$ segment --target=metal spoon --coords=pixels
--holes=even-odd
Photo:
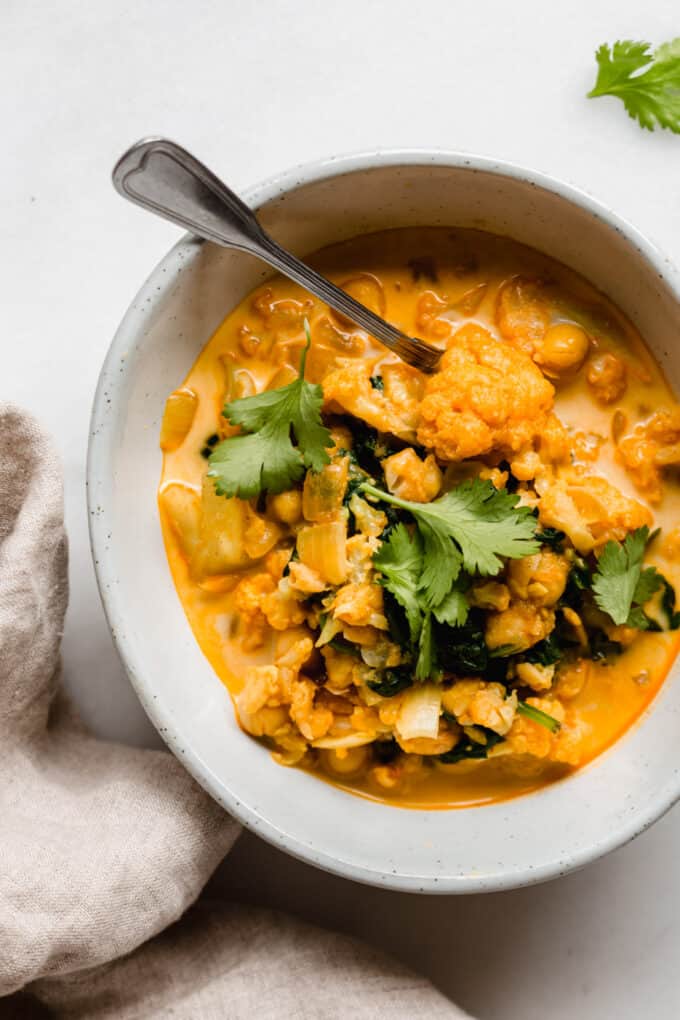
[[[250,208],[206,167],[180,146],[166,139],[150,138],[138,142],[125,152],[113,170],[113,184],[120,194],[134,203],[186,228],[197,235],[226,247],[234,248],[255,255],[355,322],[406,362],[424,372],[431,373],[436,369],[442,352],[423,341],[405,335],[284,249],[263,230]]]

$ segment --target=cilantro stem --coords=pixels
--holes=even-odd
[[[517,713],[543,726],[553,733],[557,732],[561,726],[560,722],[552,716],[533,706],[523,701],[519,701],[517,707]]]

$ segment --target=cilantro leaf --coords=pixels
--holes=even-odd
[[[241,427],[242,434],[225,439],[215,447],[209,458],[209,475],[214,481],[217,494],[231,497],[251,498],[263,491],[277,493],[290,488],[303,477],[306,467],[318,473],[331,460],[325,450],[333,444],[329,430],[322,423],[321,410],[324,395],[320,385],[308,383],[304,378],[305,363],[311,340],[308,323],[305,319],[306,345],[302,353],[299,378],[286,386],[249,397],[239,399],[226,404],[223,413],[230,423]],[[298,445],[293,445],[292,435]]]
[[[517,505],[517,496],[497,489],[488,480],[474,479],[461,484],[429,504],[404,500],[378,489],[370,483],[364,483],[363,491],[369,495],[407,511],[413,516],[423,539],[423,569],[420,585],[425,608],[433,608],[442,603],[463,568],[469,573],[493,576],[502,569],[501,557],[518,558],[538,552],[541,547],[534,537],[535,519],[530,508]]]
[[[628,114],[647,130],[654,130],[656,126],[680,134],[680,37],[662,45],[653,54],[649,43],[629,40],[617,41],[611,48],[608,43],[600,46],[596,53],[598,72],[595,84],[587,97],[594,98],[605,95],[612,95],[622,100]]]
[[[405,611],[412,643],[418,640],[422,624],[422,615],[418,592],[418,588],[423,560],[423,546],[420,534],[416,531],[411,537],[404,524],[397,524],[373,557],[373,562],[384,578],[383,583],[390,591]]]
[[[664,579],[654,567],[642,568],[643,555],[649,538],[649,527],[643,526],[627,536],[623,544],[609,540],[598,557],[597,570],[593,576],[592,585],[596,603],[618,625],[624,624],[641,629],[649,629],[654,625],[641,608],[664,583]]]
[[[466,622],[469,610],[469,605],[462,586],[454,584],[449,593],[444,597],[443,601],[434,607],[432,611],[436,619],[440,623],[455,627],[463,626]]]
[[[662,576],[663,592],[661,603],[662,609],[666,617],[667,629],[672,630],[676,630],[680,628],[680,612],[676,612],[676,597],[674,588],[666,578]]]
[[[416,654],[415,677],[419,680],[431,679],[439,673],[436,659],[436,650],[433,638],[432,615],[440,622],[453,626],[462,626],[467,618],[469,607],[464,591],[468,579],[459,578],[458,583],[445,582],[443,598],[430,610],[423,597],[422,582],[425,545],[418,529],[411,535],[404,523],[398,523],[391,531],[373,557],[374,564],[382,575],[381,582],[403,609],[408,623],[410,645]]]

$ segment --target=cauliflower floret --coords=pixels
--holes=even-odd
[[[524,716],[517,715],[506,738],[510,750],[517,755],[528,754],[538,758],[546,758],[553,757],[551,753],[557,744],[558,736],[554,734],[546,727]],[[562,705],[556,700],[545,698],[531,697],[526,699],[526,703],[555,718],[558,722],[562,723],[565,717],[565,711]]]
[[[267,633],[267,620],[262,610],[264,599],[275,590],[275,582],[269,573],[260,573],[247,576],[240,581],[234,591],[235,606],[238,614],[242,648],[247,651],[255,650],[263,644]]]
[[[526,354],[496,339],[481,326],[470,323],[458,330],[442,358],[439,371],[427,380],[420,410],[418,441],[435,452],[441,460],[456,461],[496,451],[509,455],[525,447],[541,434],[553,403],[554,389]]]
[[[328,586],[325,580],[315,570],[299,561],[292,561],[289,565],[289,582],[290,588],[305,594],[319,593],[325,590]]]
[[[346,540],[346,555],[349,567],[349,580],[355,583],[359,583],[372,580],[374,574],[373,559],[374,554],[380,546],[380,541],[377,537],[359,533]]]
[[[508,698],[502,684],[485,682],[481,680],[459,680],[442,693],[442,704],[445,710],[454,715],[461,726],[481,726],[492,730],[502,736],[509,731],[516,713],[517,697],[514,693]]]
[[[570,719],[568,713],[555,739],[550,757],[553,761],[575,766],[580,765],[584,755],[584,742],[592,729],[587,723]]]
[[[529,481],[557,465],[569,462],[574,451],[574,446],[565,427],[555,414],[551,413],[547,418],[540,435],[535,437],[531,446],[523,450],[511,460],[510,466],[512,474],[521,481]]]
[[[262,610],[270,626],[276,630],[282,631],[301,624],[306,620],[306,612],[300,601],[297,600],[287,578],[283,578],[275,590],[264,596],[261,604]]]
[[[235,698],[238,709],[251,714],[265,706],[272,707],[279,707],[287,701],[288,693],[284,685],[279,669],[274,665],[262,665],[250,667],[246,671],[243,688]]]
[[[535,691],[540,692],[551,689],[555,672],[555,665],[544,666],[537,664],[526,662],[516,665],[516,675],[519,682],[523,685],[531,687]]]
[[[545,638],[553,630],[555,623],[555,614],[552,609],[523,601],[515,601],[505,611],[489,614],[486,622],[485,639],[489,649],[497,649],[503,647],[512,648],[514,652],[524,651]]]
[[[511,593],[517,599],[534,602],[536,605],[549,606],[555,605],[564,592],[570,567],[568,559],[548,549],[533,555],[509,561],[507,569],[507,583]]]
[[[373,506],[355,492],[349,502],[349,509],[354,516],[357,530],[367,537],[379,537],[387,525],[387,515]]]
[[[235,703],[239,722],[246,731],[256,737],[273,736],[288,724],[288,714],[285,705],[288,701],[289,693],[284,678],[275,665],[250,667],[246,672],[243,688],[235,698]]]
[[[408,447],[403,450],[384,459],[382,465],[387,486],[390,492],[402,499],[419,502],[430,502],[438,495],[442,484],[442,473],[432,453],[422,461],[412,447]]]
[[[421,373],[400,360],[396,361],[383,363],[380,369],[383,385],[384,396],[389,405],[400,415],[410,428],[416,429],[419,403],[422,397],[424,379]],[[385,431],[384,427],[380,430]]]
[[[608,481],[598,476],[579,476],[570,480],[560,479],[543,488],[539,504],[539,515],[541,523],[564,531],[579,553],[586,554],[610,540],[622,541],[628,533],[644,525],[651,526],[654,519],[649,509],[640,503],[627,497]]]
[[[619,399],[624,394],[627,384],[627,372],[625,363],[618,357],[608,352],[604,352],[591,360],[586,375],[587,381],[598,401],[603,404],[609,404]]]
[[[314,649],[314,643],[311,637],[305,636],[295,641],[284,651],[279,654],[276,659],[276,663],[277,667],[283,667],[292,671],[293,673],[298,674],[311,657]]]
[[[312,681],[301,676],[292,686],[291,697],[290,716],[306,739],[312,741],[323,737],[332,726],[334,719],[333,713],[330,709],[315,705],[315,697],[318,689]]]
[[[623,437],[618,444],[617,453],[619,459],[630,475],[636,486],[652,504],[660,502],[663,493],[662,482],[662,474],[664,467],[680,465],[680,404],[671,408],[659,410],[645,423],[636,427],[631,434]]]
[[[384,614],[383,591],[382,587],[374,584],[350,582],[337,590],[332,606],[333,617],[350,625],[359,627],[366,626],[374,627],[380,630],[388,630],[388,624]]]
[[[371,363],[364,359],[360,361],[345,361],[323,378],[322,385],[327,410],[339,409],[348,412],[382,432],[389,432],[408,441],[412,441],[414,437],[414,425],[417,413],[417,400],[416,396],[409,405],[393,402],[386,393],[374,388],[371,383]]]
[[[243,621],[248,624],[255,620],[261,609],[261,605],[265,596],[274,591],[276,586],[274,581],[269,573],[259,573],[247,576],[241,580],[234,591],[234,595],[236,607]]]

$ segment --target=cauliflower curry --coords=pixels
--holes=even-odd
[[[365,236],[325,249],[310,260],[318,269],[396,326],[445,350],[437,373],[428,377],[404,364],[350,322],[288,280],[276,276],[245,298],[219,327],[183,383],[168,399],[160,433],[164,460],[159,499],[164,538],[175,585],[199,644],[233,697],[238,722],[284,765],[304,767],[354,792],[407,806],[456,807],[487,803],[553,782],[602,752],[634,722],[658,690],[678,648],[674,585],[680,582],[680,407],[632,324],[601,294],[566,267],[510,240],[473,231],[421,227]]]

